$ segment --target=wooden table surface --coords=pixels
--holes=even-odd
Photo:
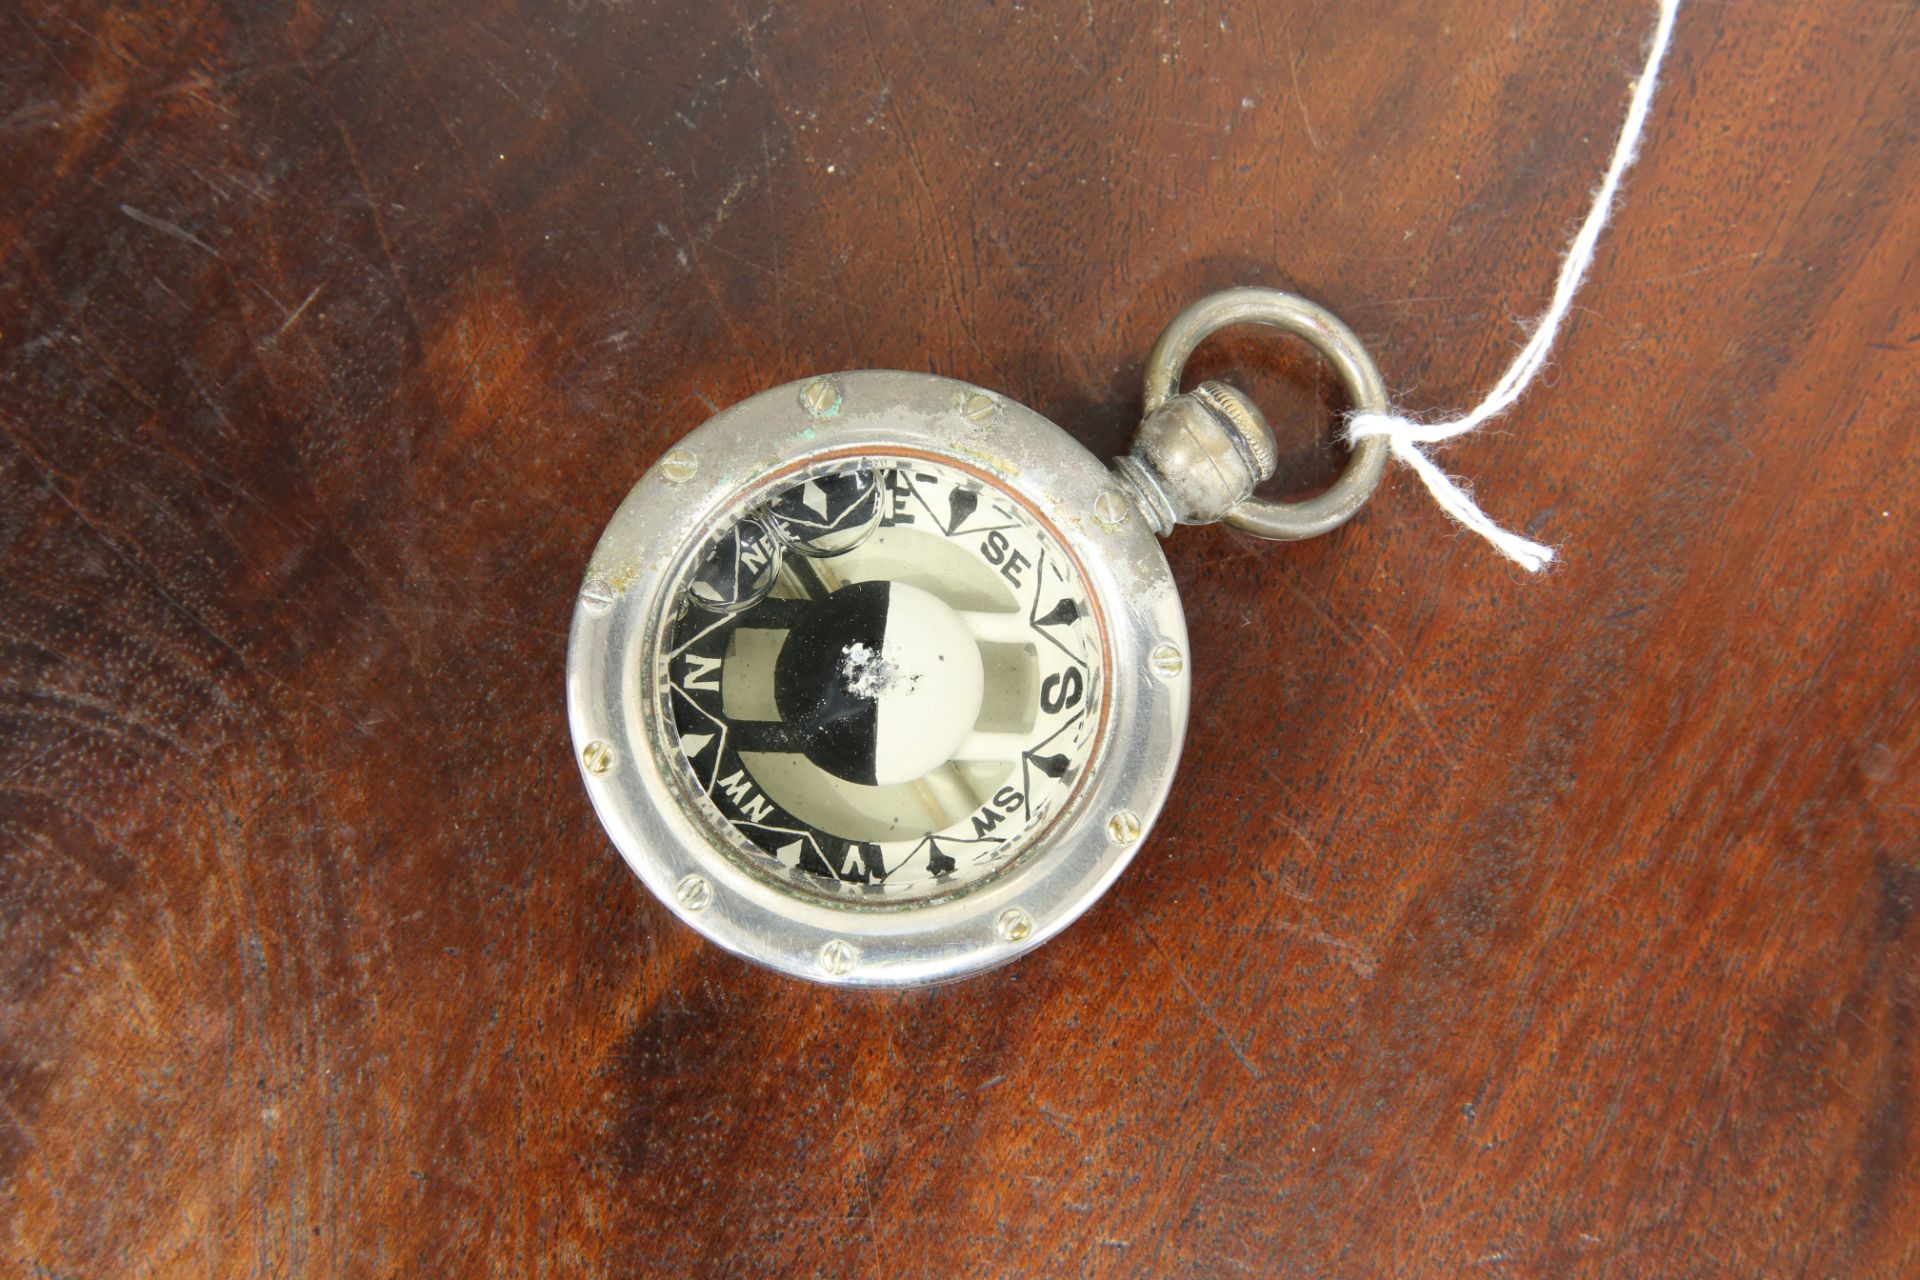
[[[0,17],[0,1167],[0,1272],[29,1276],[1912,1276],[1920,1266],[1920,632],[1913,561],[1920,463],[1920,22],[1911,3],[1689,3],[1649,139],[1550,378],[1501,428],[1446,453],[1497,517],[1564,547],[1564,565],[1532,580],[1447,524],[1404,471],[1337,535],[1293,546],[1186,528],[1166,544],[1194,631],[1195,712],[1176,794],[1130,872],[1068,933],[1008,970],[920,994],[843,995],[753,969],[677,926],[612,852],[571,761],[561,690],[566,630],[585,557],[619,498],[666,446],[720,406],[812,370],[929,369],[1007,391],[1110,456],[1131,433],[1146,348],[1180,305],[1235,283],[1291,287],[1348,318],[1408,407],[1438,413],[1470,403],[1515,350],[1610,149],[1654,14],[1645,0],[1409,4],[473,3],[118,7],[31,0]],[[1337,472],[1331,383],[1303,352],[1253,334],[1209,345],[1198,365],[1249,388],[1280,425],[1287,490],[1308,492]]]

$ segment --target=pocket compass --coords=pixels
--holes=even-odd
[[[1045,417],[988,390],[929,374],[866,370],[809,379],[763,392],[709,419],[661,457],[621,504],[595,548],[573,613],[566,691],[575,753],[598,817],[633,871],[680,919],[728,950],[795,976],[846,986],[907,986],[951,980],[1009,961],[1066,928],[1116,879],[1144,841],[1168,793],[1183,742],[1190,690],[1189,642],[1177,590],[1158,540],[1177,525],[1223,521],[1269,539],[1303,539],[1343,524],[1378,485],[1387,442],[1363,440],[1330,490],[1304,503],[1279,503],[1251,496],[1276,465],[1273,435],[1255,405],[1214,381],[1178,393],[1186,358],[1209,333],[1234,324],[1268,324],[1308,341],[1332,364],[1357,410],[1385,410],[1385,386],[1352,332],[1320,307],[1275,290],[1239,289],[1205,298],[1172,321],[1148,360],[1144,418],[1131,453],[1108,467]]]

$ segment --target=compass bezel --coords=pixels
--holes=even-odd
[[[1184,615],[1160,543],[1116,476],[1059,427],[1024,406],[965,383],[926,374],[863,370],[776,387],[717,414],[674,446],[639,480],[610,521],[589,563],[570,632],[566,692],[576,759],[599,818],[629,866],[674,915],[729,951],[797,977],[844,986],[910,986],[951,980],[1007,962],[1058,933],[1093,904],[1132,859],[1164,803],[1184,738],[1190,683]],[[797,893],[747,867],[691,796],[660,705],[656,661],[671,623],[670,601],[689,558],[717,527],[779,481],[837,457],[860,454],[917,456],[972,474],[1025,507],[1073,558],[1100,624],[1103,651],[1102,716],[1090,761],[1069,802],[1003,870],[950,896],[876,906]]]

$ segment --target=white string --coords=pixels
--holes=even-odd
[[[1595,253],[1598,240],[1610,216],[1623,175],[1635,159],[1655,91],[1659,69],[1669,47],[1680,0],[1659,0],[1660,14],[1645,69],[1636,84],[1618,144],[1592,206],[1567,251],[1550,304],[1515,360],[1479,405],[1461,416],[1426,423],[1397,413],[1356,413],[1349,418],[1345,434],[1350,442],[1374,436],[1386,436],[1393,455],[1416,473],[1448,516],[1492,543],[1500,552],[1535,573],[1554,559],[1554,549],[1503,529],[1481,511],[1464,485],[1441,470],[1419,446],[1442,443],[1470,432],[1505,412],[1518,400],[1544,366]]]

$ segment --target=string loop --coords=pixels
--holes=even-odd
[[[1386,439],[1393,457],[1414,471],[1446,514],[1531,572],[1538,572],[1555,559],[1555,549],[1502,528],[1482,511],[1464,484],[1444,472],[1422,448],[1453,440],[1483,426],[1512,407],[1544,368],[1594,256],[1598,241],[1615,204],[1623,176],[1636,157],[1656,88],[1659,72],[1670,45],[1680,0],[1658,0],[1660,12],[1644,71],[1635,84],[1621,135],[1592,205],[1566,252],[1549,306],[1532,326],[1530,336],[1508,369],[1480,403],[1461,415],[1426,422],[1398,412],[1360,411],[1348,416],[1344,434],[1350,445],[1374,438]]]

